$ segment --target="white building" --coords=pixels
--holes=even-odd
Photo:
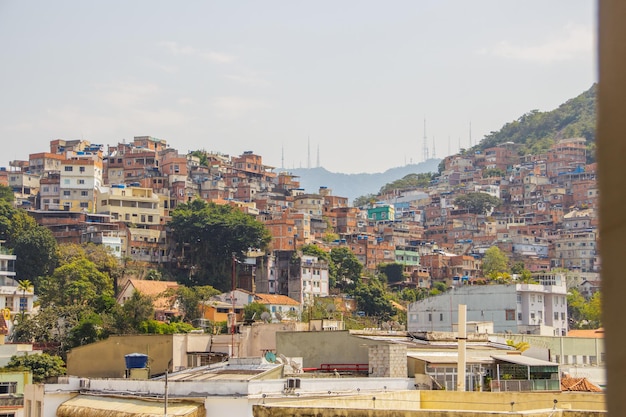
[[[351,394],[378,395],[388,391],[415,390],[413,378],[299,378],[297,373],[286,378],[281,364],[265,362],[260,358],[242,358],[218,364],[190,369],[168,375],[167,385],[164,377],[148,380],[120,379],[93,379],[69,377],[61,378],[58,384],[26,385],[24,397],[24,417],[50,417],[69,415],[100,416],[122,410],[129,414],[154,415],[165,415],[165,399],[167,386],[168,410],[167,415],[173,416],[180,415],[197,417],[212,416],[253,417],[252,405],[277,402],[298,398],[308,398],[312,399]]]
[[[533,334],[551,336],[565,336],[567,332],[567,293],[564,279],[559,275],[545,275],[542,279],[538,277],[540,284],[517,283],[506,285],[477,285],[456,287],[442,294],[415,302],[409,305],[408,314],[408,332],[451,331],[458,320],[458,304],[467,305],[467,321],[492,321],[494,333]]]

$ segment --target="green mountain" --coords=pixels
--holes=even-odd
[[[482,150],[506,142],[518,143],[520,155],[541,153],[548,149],[556,140],[565,138],[584,137],[587,141],[592,160],[595,148],[596,122],[596,96],[597,84],[594,84],[591,88],[578,96],[567,101],[554,110],[545,112],[533,110],[525,114],[515,121],[505,124],[499,131],[488,134],[473,150]]]

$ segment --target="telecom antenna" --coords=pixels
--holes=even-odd
[[[469,127],[469,146],[471,149],[472,145],[472,139],[471,130],[472,132],[471,126],[471,122],[470,120]]]
[[[429,153],[427,140],[426,131],[426,120],[424,117],[424,128],[423,147],[423,160],[426,161],[429,159]]]
[[[433,149],[432,156],[435,160],[437,158],[436,155],[436,149],[435,138],[433,135]]]
[[[284,171],[285,166],[284,165],[284,146],[285,145],[281,146],[281,167]]]

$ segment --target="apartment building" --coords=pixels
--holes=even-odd
[[[60,205],[63,210],[72,211],[81,211],[96,212],[95,188],[102,186],[103,167],[102,158],[91,158],[82,158],[68,159],[61,162],[59,193]]]
[[[536,277],[541,284],[479,285],[466,285],[453,288],[442,294],[424,299],[410,304],[408,310],[408,321],[407,328],[409,332],[452,331],[458,316],[458,304],[467,305],[467,321],[492,322],[495,334],[505,332],[551,336],[566,336],[568,327],[567,312],[567,291],[564,279],[557,275],[546,274]]]

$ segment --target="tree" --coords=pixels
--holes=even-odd
[[[261,315],[265,312],[270,312],[266,305],[257,302],[253,302],[248,304],[244,308],[244,316],[245,320],[261,320]]]
[[[221,293],[220,291],[211,286],[203,286],[187,287],[181,286],[176,289],[175,296],[176,296],[183,314],[184,321],[192,323],[199,318],[204,318],[204,309],[207,302],[213,297]]]
[[[314,256],[320,260],[325,261],[329,263],[331,262],[331,258],[330,253],[325,251],[318,246],[313,244],[302,245],[301,250],[303,255]]]
[[[17,276],[26,277],[31,280],[35,288],[39,289],[40,278],[49,274],[53,271],[57,264],[57,244],[56,240],[50,231],[44,227],[38,226],[27,230],[16,239],[14,243],[14,253],[17,257],[15,268]]]
[[[509,271],[508,260],[505,254],[497,246],[493,246],[486,250],[484,256],[482,260],[482,268],[484,276],[488,276],[494,272],[498,273],[507,272]]]
[[[15,197],[11,187],[3,185],[0,185],[0,200],[2,200],[9,203],[13,203],[15,199]]]
[[[230,286],[231,278],[231,265],[233,253],[239,259],[252,248],[256,249],[265,250],[271,240],[271,235],[265,225],[257,220],[252,216],[232,206],[209,203],[198,199],[188,203],[179,205],[172,213],[172,219],[169,224],[173,231],[172,236],[178,247],[179,253],[188,269],[195,266],[198,270],[195,275],[197,281],[189,284],[210,285],[223,291],[227,290]]]
[[[330,257],[332,261],[329,272],[331,283],[331,287],[337,286],[343,289],[353,288],[359,282],[361,273],[363,269],[363,265],[358,260],[353,252],[348,247],[340,247],[331,249]]]
[[[382,321],[388,321],[396,312],[396,311],[383,287],[383,284],[377,279],[373,277],[368,284],[358,283],[352,293],[357,303],[357,305],[360,311],[364,311],[366,315],[378,317]]]
[[[65,368],[65,363],[61,357],[54,355],[50,355],[46,353],[38,354],[15,355],[11,357],[5,369],[16,370],[26,369],[31,371],[33,376],[33,382],[38,383],[44,382],[47,378],[64,375],[66,371]]]
[[[142,322],[154,319],[154,311],[153,300],[151,297],[144,295],[137,291],[134,291],[130,298],[124,302],[120,314],[116,317],[118,326],[118,330],[122,333],[139,333]]]
[[[387,282],[391,283],[395,283],[404,281],[405,276],[404,275],[404,266],[399,263],[384,263],[377,266],[380,273],[384,274],[387,278]]]
[[[454,200],[454,204],[463,209],[467,209],[470,213],[479,214],[487,214],[492,209],[499,206],[502,201],[498,198],[488,194],[480,192],[472,192],[467,194],[461,195]]]
[[[41,280],[40,296],[41,302],[44,306],[53,304],[63,306],[74,304],[90,304],[101,295],[113,295],[113,286],[111,278],[97,269],[95,264],[87,259],[83,258],[79,258],[54,270],[52,275]]]
[[[18,290],[22,292],[22,297],[25,298],[26,291],[27,292],[32,292],[33,290],[33,285],[31,281],[27,279],[22,280],[18,281]],[[20,313],[24,314],[24,307],[25,307],[21,301],[20,302]]]
[[[16,208],[10,203],[5,200],[0,199],[0,240],[6,241],[8,247],[13,247],[18,237],[19,237],[29,230],[39,227],[36,222],[25,210]]]

